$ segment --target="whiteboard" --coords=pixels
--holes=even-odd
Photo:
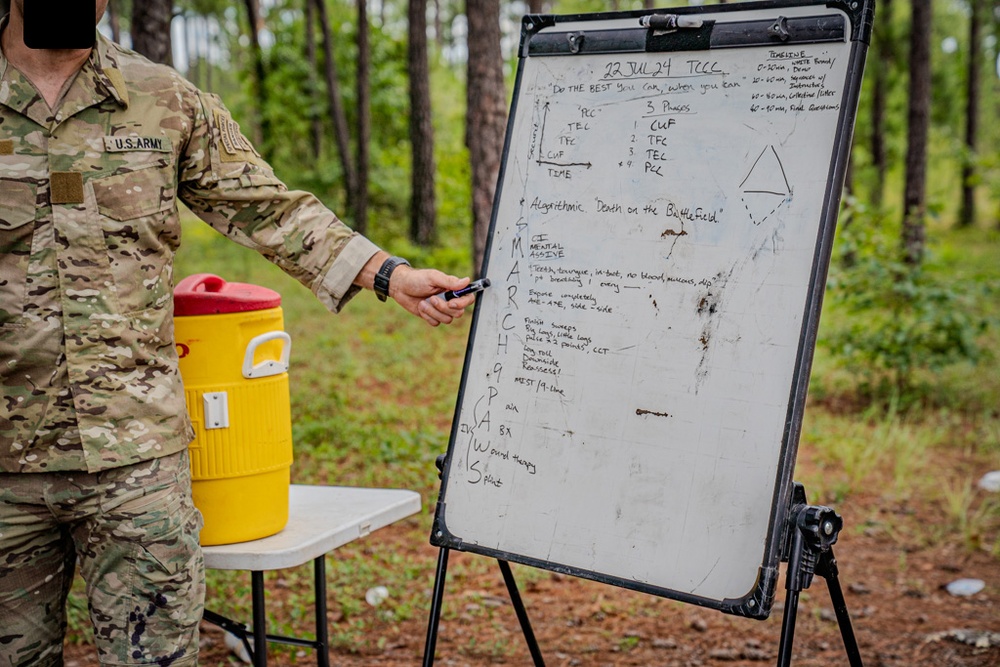
[[[821,297],[864,59],[854,14],[826,3],[747,3],[681,11],[690,27],[667,33],[640,27],[639,18],[650,12],[525,18],[516,87],[483,275],[492,281],[476,307],[431,541],[438,546],[486,554],[755,617],[769,614]]]

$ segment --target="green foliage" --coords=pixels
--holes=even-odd
[[[469,273],[471,189],[467,151],[464,145],[464,87],[461,70],[450,67],[439,58],[432,58],[432,70],[439,236],[443,240],[436,248],[415,248],[407,245],[410,189],[410,152],[405,30],[384,29],[372,24],[370,44],[371,135],[369,187],[370,204],[368,237],[424,266],[432,264],[460,274]],[[327,103],[320,30],[315,29],[319,59],[317,71],[311,74],[305,55],[304,16],[296,0],[282,0],[269,6],[264,20],[272,36],[265,54],[267,75],[265,116],[273,133],[260,144],[278,175],[292,187],[313,192],[335,211],[342,211],[345,199],[341,160],[334,141]],[[357,126],[357,27],[354,3],[328,3],[339,90],[353,135]],[[253,78],[250,67],[239,67],[232,72],[243,80],[243,92],[225,97],[249,135],[256,114],[251,94]],[[317,158],[310,124],[317,117],[321,120],[325,136]],[[237,38],[228,44],[235,61],[249,61],[249,56]],[[351,146],[351,160],[355,160],[356,144]]]
[[[74,643],[93,643],[93,628],[90,619],[84,584],[81,578],[77,577],[73,581],[70,593],[67,599],[66,613],[68,640]]]
[[[940,218],[940,226],[950,223],[958,212],[961,164],[970,159],[964,146],[968,54],[968,31],[969,12],[967,0],[934,0],[931,46],[932,86],[930,144],[928,154],[927,196]],[[877,183],[872,154],[873,96],[876,71],[884,73],[887,83],[883,139],[890,171],[885,192],[888,201],[898,203],[902,198],[902,171],[907,151],[908,69],[909,25],[912,3],[896,1],[891,4],[892,14],[885,13],[885,5],[877,2],[875,24],[876,37],[869,51],[857,118],[852,156],[853,190],[864,202],[878,201],[872,186]],[[998,40],[987,37],[981,54],[982,70],[978,148],[975,164],[981,167],[976,177],[986,186],[979,189],[983,204],[978,210],[979,219],[995,225],[999,178],[997,167],[1000,124],[988,122],[996,113],[998,82],[995,66]],[[880,50],[883,35],[890,35],[889,56],[883,56]],[[987,19],[983,27],[983,35],[990,35],[990,23]],[[987,189],[993,204],[985,199]]]
[[[916,375],[921,370],[937,371],[956,363],[977,364],[985,354],[980,337],[988,328],[991,320],[979,310],[978,304],[993,291],[986,284],[965,282],[944,274],[931,258],[924,266],[910,266],[901,261],[896,230],[856,201],[850,201],[845,210],[838,255],[831,270],[828,291],[834,307],[843,315],[843,320],[822,338],[822,343],[866,380],[862,390],[870,392],[873,398],[884,400],[893,397],[909,400],[917,396]]]
[[[605,0],[552,0],[544,5],[543,10],[547,13],[569,14],[582,13],[607,12],[613,10],[638,10],[644,7],[642,0],[618,0],[613,5]],[[655,3],[658,8],[683,6],[697,4],[709,4],[703,2],[699,3],[682,0],[667,0]]]
[[[191,11],[202,16],[219,16],[232,4],[230,0],[174,0],[176,10],[182,11]]]
[[[302,21],[298,20],[272,22],[271,27],[275,41],[267,55],[266,106],[264,113],[273,132],[272,136],[263,138],[262,151],[275,164],[296,164],[299,169],[312,158],[311,120],[320,113],[318,96],[310,76],[308,62],[301,56],[305,51]]]

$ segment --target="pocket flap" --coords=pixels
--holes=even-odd
[[[118,221],[124,221],[153,214],[170,209],[175,205],[175,188],[170,179],[165,179],[161,169],[155,168],[148,168],[99,179],[93,182],[96,201],[101,214]]]
[[[9,230],[17,228],[34,221],[37,209],[36,198],[36,187],[34,183],[10,180],[0,178],[0,230]]]

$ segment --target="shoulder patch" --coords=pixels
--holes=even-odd
[[[171,152],[172,150],[170,139],[164,136],[152,137],[145,137],[134,135],[128,136],[104,136],[105,150],[112,153],[119,152],[145,151],[162,152]]]
[[[13,139],[2,139],[0,142],[0,155],[14,155],[14,144]]]
[[[214,122],[219,134],[217,138],[221,162],[248,162],[260,165],[261,157],[250,142],[243,136],[238,124],[224,109],[213,108]]]

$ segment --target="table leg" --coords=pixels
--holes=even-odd
[[[267,667],[267,647],[266,620],[264,598],[264,580],[262,571],[251,571],[252,585],[252,608],[254,643],[253,667]]]
[[[315,632],[317,659],[318,667],[330,667],[329,649],[329,637],[327,613],[327,588],[325,570],[325,555],[317,557],[314,561],[314,582],[316,633]]]

